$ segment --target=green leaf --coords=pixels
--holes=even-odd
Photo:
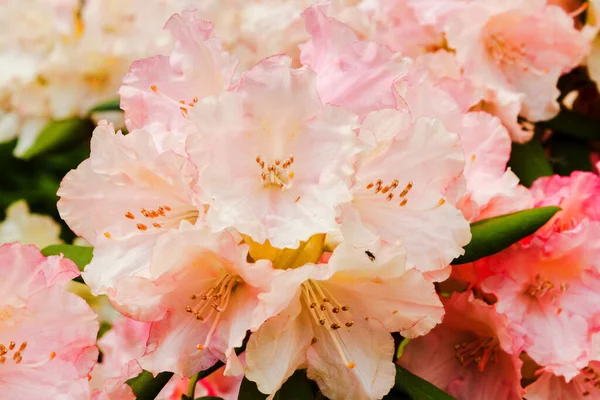
[[[121,99],[117,98],[99,104],[94,107],[90,110],[90,113],[98,112],[113,111],[123,111],[120,107],[120,100]]]
[[[136,377],[129,379],[126,383],[132,388],[137,400],[154,400],[173,375],[173,372],[161,372],[155,377],[149,372],[145,370]]]
[[[600,124],[586,116],[569,110],[563,109],[556,117],[548,121],[540,122],[539,125],[565,135],[580,139],[589,140],[600,140]]]
[[[397,390],[406,394],[413,400],[454,400],[454,398],[427,381],[413,374],[407,370],[397,365],[396,366],[396,375],[395,379],[394,390]]]
[[[84,267],[91,262],[93,255],[93,247],[89,246],[79,246],[64,244],[58,245],[51,245],[41,250],[41,251],[44,256],[57,255],[61,254],[65,257],[73,261],[78,266],[81,271],[83,271]]]
[[[479,259],[499,252],[535,232],[553,217],[560,209],[559,207],[550,206],[530,209],[525,210],[492,218],[481,220],[471,224],[472,241],[465,248],[465,254],[455,259],[452,263],[453,265],[471,262]]]
[[[274,396],[273,400],[285,400],[289,399],[300,400],[313,400],[314,398],[309,379],[307,378],[305,370],[298,370],[283,384],[281,388]],[[238,400],[263,400],[269,397],[259,391],[255,383],[244,378],[241,385]]]
[[[535,136],[530,142],[523,144],[513,143],[511,152],[511,156],[508,165],[519,178],[521,183],[528,187],[538,178],[542,176],[550,176],[554,174],[551,166],[546,157],[545,151],[540,141]]]
[[[73,118],[50,122],[44,127],[37,138],[34,144],[24,153],[19,157],[26,160],[41,154],[64,147],[74,142],[78,142],[90,137],[94,127],[93,121],[87,119]]]

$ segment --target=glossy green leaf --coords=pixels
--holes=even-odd
[[[91,262],[93,255],[93,247],[89,246],[79,246],[63,244],[58,245],[52,245],[48,246],[41,251],[44,256],[57,255],[63,254],[65,258],[67,258],[71,260],[78,266],[81,271],[83,271],[84,267]]]
[[[397,365],[396,366],[396,374],[394,387],[393,391],[398,391],[404,393],[413,400],[454,400],[454,398],[427,381],[413,374],[407,370]]]
[[[471,224],[472,241],[465,248],[465,254],[454,260],[452,264],[461,264],[478,260],[479,259],[499,252],[535,232],[553,217],[560,209],[559,207],[550,206],[531,209],[521,211],[492,218],[481,220]]]
[[[93,108],[90,111],[90,113],[98,112],[115,111],[123,111],[120,107],[120,99],[116,98],[97,105]]]
[[[156,397],[174,374],[171,372],[161,372],[155,377],[149,372],[144,370],[136,377],[129,379],[126,383],[132,388],[137,400],[154,400]]]
[[[91,133],[94,129],[94,125],[92,121],[87,119],[73,118],[61,120],[51,122],[44,127],[37,138],[34,144],[24,153],[19,157],[23,159],[30,159],[35,156],[67,146],[72,143],[81,141],[91,137]]]
[[[519,178],[521,183],[528,187],[538,178],[542,176],[550,176],[554,174],[551,166],[546,157],[545,151],[539,139],[535,137],[530,142],[523,144],[513,143],[511,152],[511,156],[508,165]]]

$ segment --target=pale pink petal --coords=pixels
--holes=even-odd
[[[392,359],[394,349],[392,337],[380,323],[374,320],[356,319],[351,329],[343,327],[336,332],[339,344],[332,341],[332,337],[322,328],[314,329],[316,341],[308,350],[308,377],[316,381],[324,395],[331,399],[346,399],[350,400],[369,399],[379,399],[389,392],[394,384],[395,370]],[[351,368],[341,359],[336,349],[336,345],[340,345],[345,349],[345,356],[354,364]]]
[[[301,308],[300,302],[296,300],[291,302],[289,307],[282,311],[279,315],[268,320],[262,325],[260,329],[251,335],[245,352],[247,365],[246,377],[256,383],[260,391],[264,393],[275,393],[287,379],[293,374],[295,370],[304,366],[306,361],[306,352],[311,343],[313,336],[310,319]]]

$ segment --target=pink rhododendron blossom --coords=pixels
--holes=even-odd
[[[528,400],[545,400],[549,399],[558,400],[568,400],[577,399],[596,400],[600,399],[600,374],[600,362],[596,361],[592,361],[588,366],[584,367],[576,377],[567,383],[564,377],[556,376],[549,372],[543,372],[536,381],[526,387],[526,393],[525,398]]]
[[[525,349],[530,356],[547,370],[563,376],[569,381],[594,357],[591,335],[599,329],[598,322],[599,312],[595,306],[599,302],[598,291],[600,284],[600,250],[597,196],[593,194],[599,190],[600,178],[592,173],[575,172],[569,177],[551,177],[538,179],[531,188],[537,206],[556,205],[564,208],[532,237],[498,254],[478,261],[477,266],[486,276],[481,285],[484,291],[494,294],[498,299],[496,306],[499,312],[507,315],[510,328],[514,335],[524,342]]]
[[[214,37],[213,24],[201,20],[194,11],[187,11],[180,14],[176,14],[167,21],[165,27],[175,39],[175,47],[170,57],[160,55],[134,62],[129,72],[123,80],[123,85],[119,92],[121,96],[121,106],[125,112],[128,129],[140,128],[151,122],[160,122],[169,128],[178,121],[184,120],[189,109],[201,98],[219,93],[230,86],[237,62],[234,57],[222,50],[219,40]]]
[[[433,24],[420,19],[418,13],[421,2],[433,3],[423,7],[431,11],[435,7],[439,7],[443,2],[399,0],[379,0],[364,3],[367,12],[372,15],[372,19],[375,26],[375,32],[372,39],[388,47],[394,51],[400,52],[411,57],[415,57],[425,52],[442,47],[444,43],[442,31]]]
[[[143,371],[137,360],[142,357],[145,351],[150,327],[149,323],[135,321],[124,317],[120,317],[113,321],[111,328],[97,343],[102,353],[102,362],[96,365],[91,374],[90,388],[92,389],[92,399],[97,400],[116,400],[135,399],[132,389],[126,384],[127,380],[136,376]]]
[[[514,0],[499,2],[481,1],[464,2],[464,6],[454,10],[445,22],[445,31],[450,47],[456,50],[457,57],[469,77],[493,90],[523,93],[524,99],[521,114],[533,122],[552,118],[558,111],[556,82],[560,74],[569,71],[581,62],[587,50],[587,43],[582,34],[574,28],[573,19],[559,7],[546,5],[546,1],[541,0],[531,1]]]
[[[164,131],[162,127],[151,125],[142,130],[135,130],[124,136],[119,132],[115,133],[112,125],[101,122],[94,132],[91,147],[91,157],[64,178],[58,193],[61,198],[58,203],[59,212],[72,229],[96,247],[94,252],[95,257],[83,275],[95,294],[103,293],[102,288],[113,285],[116,271],[135,275],[144,274],[150,249],[157,237],[167,230],[177,228],[182,220],[195,223],[203,211],[195,205],[193,194],[190,187],[197,174],[194,168],[187,159],[170,151],[160,153],[155,144],[156,136]]]
[[[356,116],[349,111],[323,104],[317,94],[315,73],[305,68],[295,69],[289,68],[289,58],[281,56],[265,59],[243,75],[237,90],[201,100],[188,114],[198,130],[187,139],[187,148],[190,158],[200,172],[197,188],[200,197],[208,203],[207,222],[213,229],[220,230],[232,227],[260,243],[268,239],[276,247],[297,247],[300,240],[308,240],[313,234],[330,232],[336,229],[337,206],[352,199],[349,187],[355,156],[360,149],[354,130],[357,125]]]
[[[399,53],[394,53],[388,48],[375,42],[358,40],[356,35],[350,27],[326,15],[320,7],[314,6],[304,11],[303,16],[311,39],[302,46],[301,62],[317,72],[317,86],[321,99],[326,103],[351,109],[363,119],[368,112],[383,108],[390,108],[396,106],[392,88],[394,82],[407,72],[409,62]]]
[[[62,286],[80,274],[78,268],[70,261],[57,256],[43,257],[37,248],[14,243],[0,246],[0,291],[2,295],[0,302],[0,384],[4,398],[30,400],[45,398],[80,399],[81,387],[87,384],[87,376],[96,362],[98,353],[95,343],[98,326],[96,316],[84,300],[66,291]]]
[[[584,221],[600,221],[600,178],[597,174],[585,172],[575,171],[569,177],[557,176],[538,178],[531,187],[531,191],[536,201],[536,206],[558,206],[562,209],[540,230],[535,234],[545,236],[558,232],[574,229]]]
[[[586,366],[592,355],[591,333],[598,329],[597,322],[598,311],[595,306],[600,300],[597,289],[600,284],[598,261],[600,254],[600,243],[597,238],[600,233],[600,223],[591,223],[574,231],[554,235],[546,240],[535,237],[527,244],[519,244],[497,255],[486,259],[486,268],[492,272],[481,284],[484,291],[495,294],[498,299],[496,309],[507,316],[510,328],[516,338],[524,341],[525,350],[537,363],[569,380],[577,375],[579,369]]]
[[[188,377],[211,366],[219,359],[227,361],[228,373],[239,375],[243,368],[232,349],[241,345],[248,329],[254,325],[259,326],[262,318],[268,318],[268,314],[262,313],[257,317],[254,311],[258,303],[258,295],[270,289],[270,282],[275,273],[269,261],[259,261],[254,264],[247,264],[247,246],[238,244],[241,240],[228,233],[212,234],[205,228],[196,228],[185,221],[180,228],[161,235],[148,255],[151,259],[144,276],[129,276],[126,271],[113,271],[112,275],[118,275],[113,286],[106,290],[114,306],[125,315],[131,318],[151,323],[145,354],[139,361],[143,368],[154,373],[169,370],[181,376]]]
[[[424,271],[435,272],[446,268],[451,260],[463,253],[462,247],[470,241],[470,228],[460,211],[444,199],[443,192],[461,176],[464,166],[464,156],[457,136],[446,131],[440,120],[431,118],[418,118],[413,121],[409,115],[401,111],[388,109],[371,113],[362,124],[359,137],[370,147],[360,157],[354,185],[352,202],[344,208],[342,227],[345,239],[353,243],[367,245],[380,239],[393,244],[401,241],[407,250],[408,264]],[[444,280],[450,271],[446,269],[438,278]]]
[[[61,198],[58,204],[59,212],[72,229],[95,246],[100,239],[124,239],[133,235],[145,235],[171,228],[176,228],[181,220],[196,221],[200,213],[193,203],[193,197],[189,188],[196,175],[195,168],[184,158],[170,151],[160,152],[155,143],[156,138],[162,131],[160,126],[151,125],[142,130],[136,130],[124,136],[120,131],[115,133],[113,125],[101,122],[94,132],[91,145],[91,156],[75,170],[66,175],[58,192]]]
[[[506,328],[506,318],[496,312],[496,308],[474,298],[469,292],[460,294],[455,293],[448,299],[442,300],[446,313],[442,324],[437,326],[427,335],[410,341],[406,346],[398,363],[413,373],[425,379],[460,400],[485,399],[521,400],[523,391],[520,385],[521,372],[520,349],[515,344]]]
[[[441,79],[435,82],[432,76],[420,68],[412,68],[409,74],[396,85],[399,107],[405,107],[414,119],[421,117],[435,117],[440,119],[447,130],[459,135],[461,146],[465,154],[466,162],[464,173],[467,192],[460,201],[459,207],[466,217],[471,220],[480,219],[523,209],[532,205],[531,197],[525,188],[519,186],[517,176],[506,167],[510,155],[511,143],[510,136],[499,119],[485,112],[468,111],[469,107],[462,107],[451,91],[455,89],[447,84],[449,79]],[[435,97],[436,101],[432,104],[431,99]]]
[[[327,264],[306,264],[299,268],[287,270],[273,280],[272,292],[260,296],[260,310],[268,314],[277,311],[278,315],[268,320],[250,337],[246,351],[247,377],[257,383],[259,390],[265,393],[274,393],[297,368],[308,365],[307,376],[316,381],[324,395],[331,399],[378,399],[387,394],[393,385],[395,372],[392,362],[393,341],[389,332],[400,331],[404,336],[413,337],[425,334],[441,321],[443,310],[432,285],[416,269],[405,269],[405,253],[400,247],[374,246],[368,250],[341,244],[335,250]]]

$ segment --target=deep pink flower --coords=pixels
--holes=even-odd
[[[496,312],[495,307],[473,298],[473,294],[468,293],[454,293],[451,298],[442,300],[446,313],[443,322],[425,336],[411,340],[406,346],[398,363],[413,373],[425,379],[460,400],[486,399],[493,400],[517,400],[522,398],[523,391],[520,385],[521,372],[520,349],[515,345],[506,327],[506,318]]]
[[[0,291],[2,295],[0,302],[0,383],[3,398],[33,400],[44,398],[81,399],[82,389],[88,386],[87,377],[97,360],[98,351],[95,345],[98,326],[96,316],[84,300],[64,289],[64,285],[79,274],[78,268],[69,260],[57,256],[43,257],[37,248],[14,243],[0,246]]]

